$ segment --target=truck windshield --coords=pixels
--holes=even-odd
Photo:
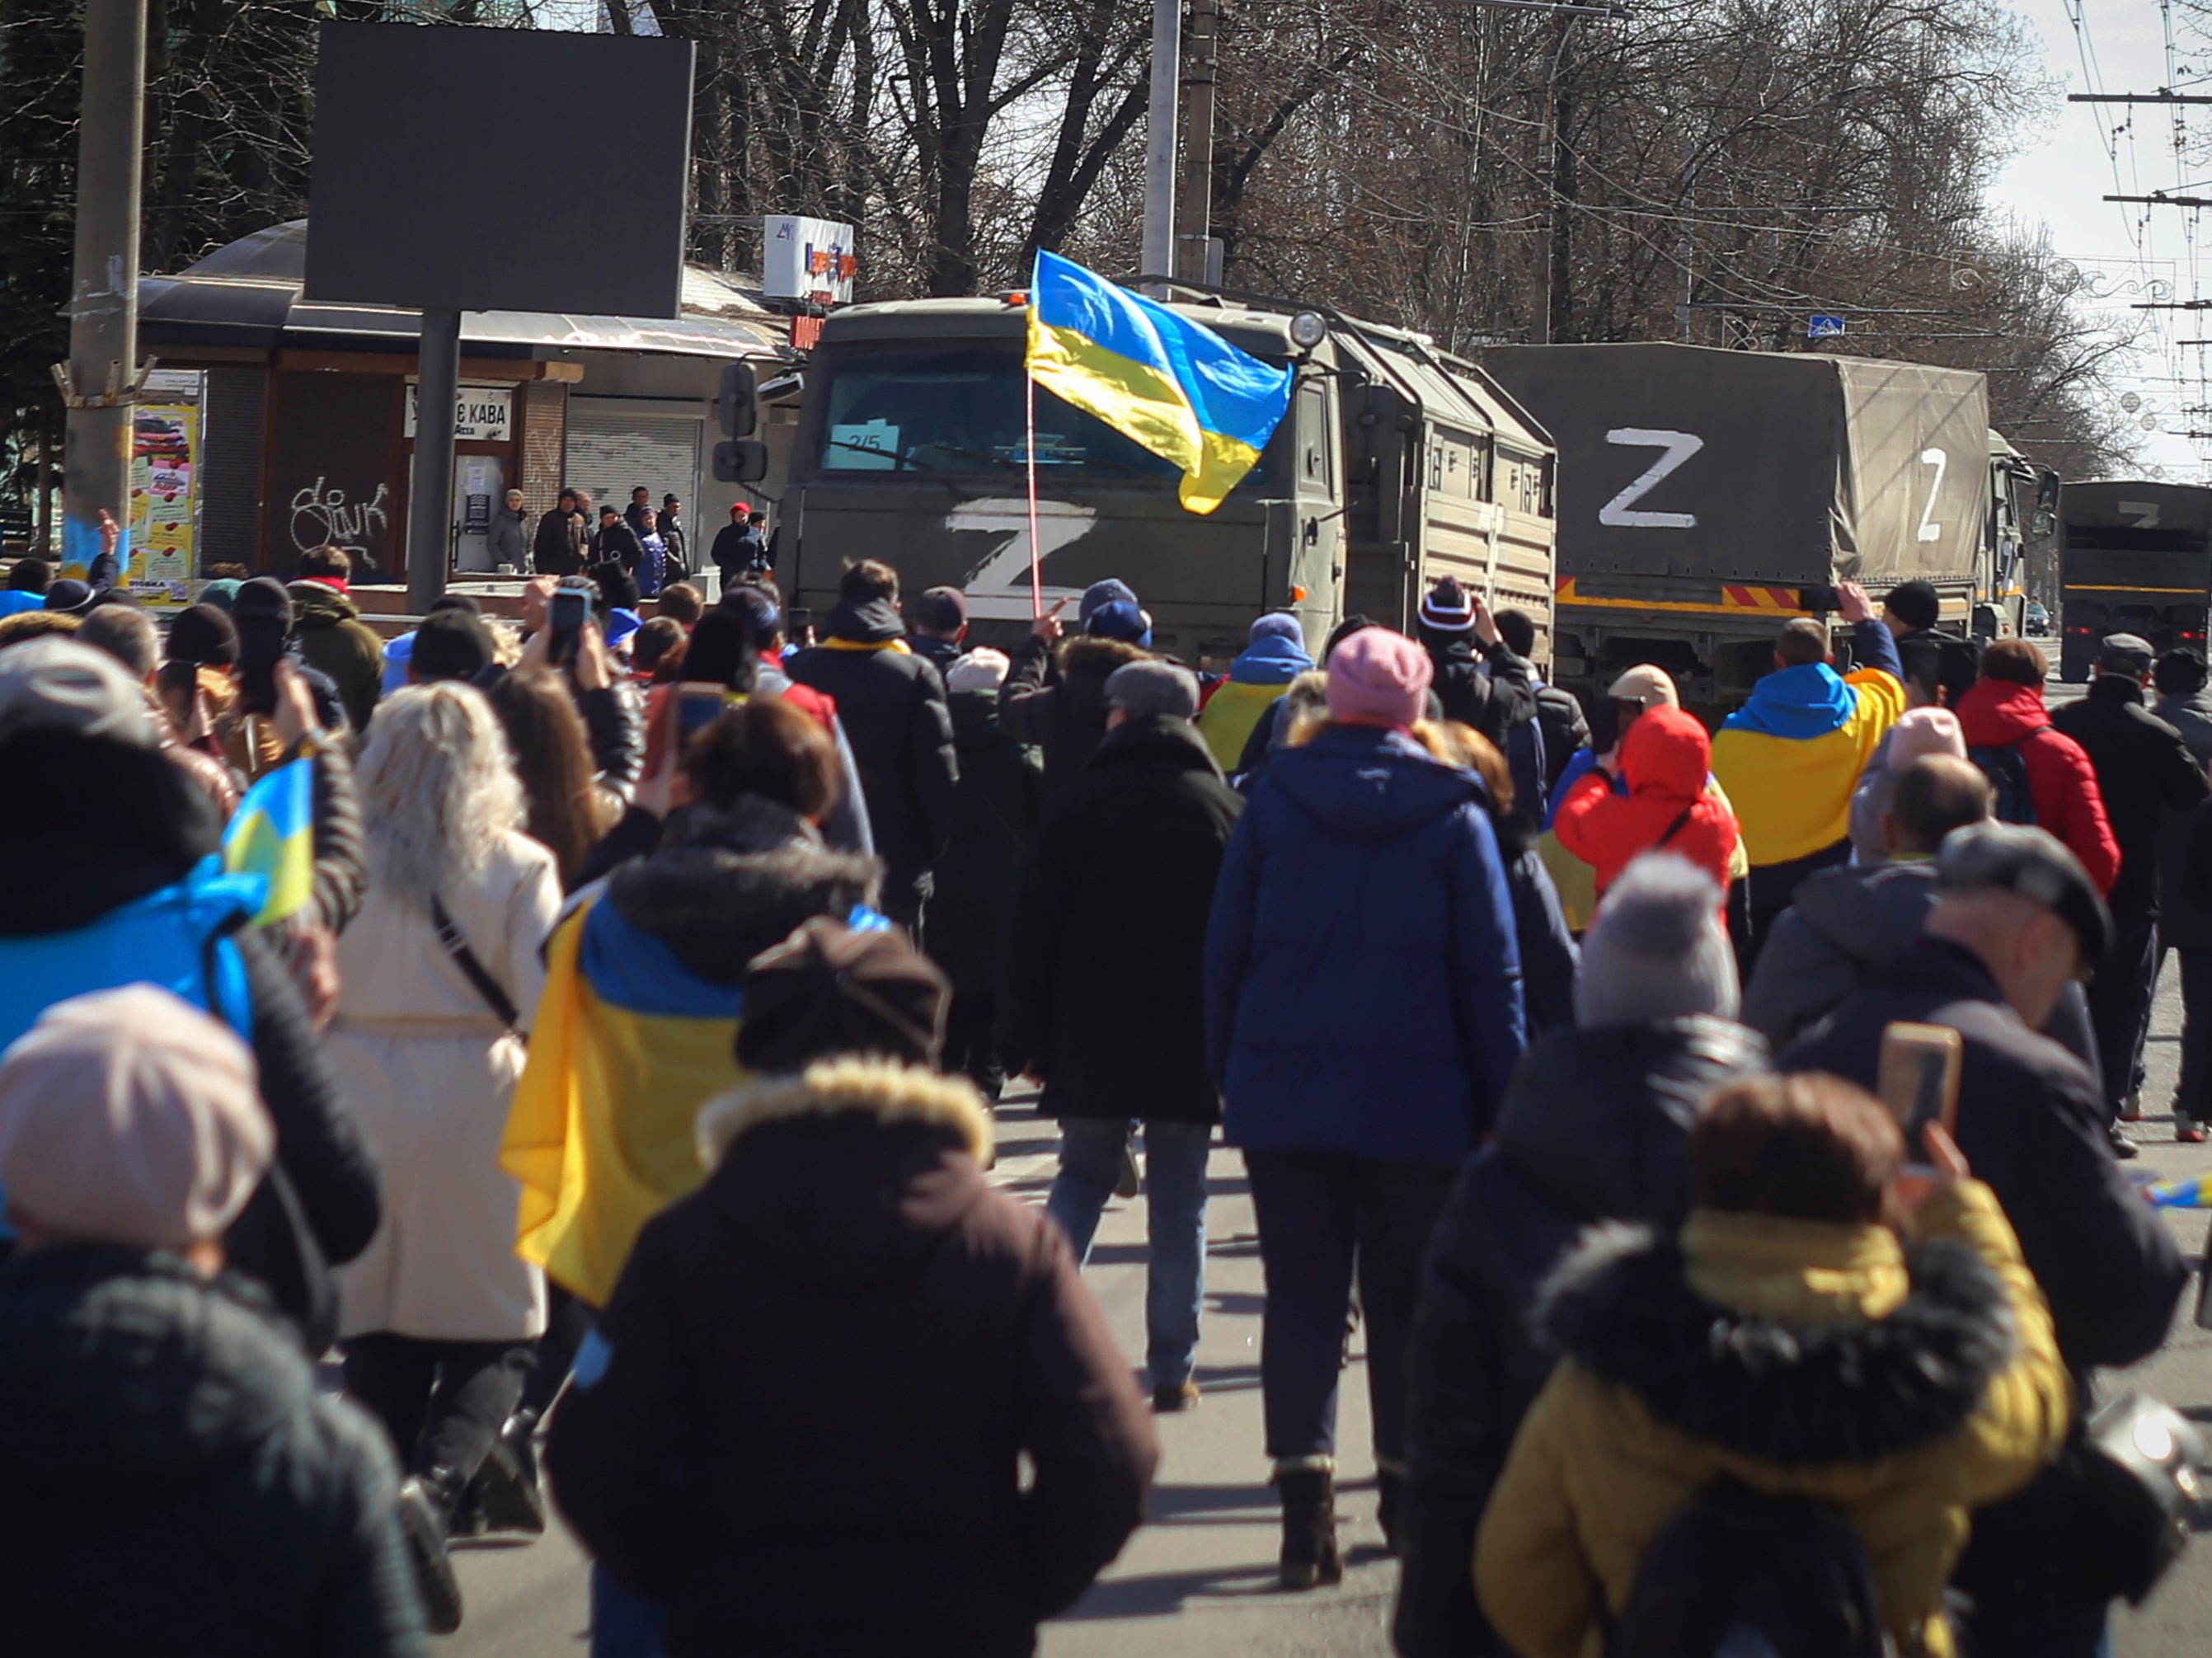
[[[826,385],[826,411],[813,459],[816,471],[825,473],[1021,474],[1026,471],[1024,375],[1019,351],[1012,343],[972,342],[956,343],[888,342],[850,344],[823,354],[812,377]],[[1037,464],[1040,477],[1125,478],[1176,484],[1181,470],[1042,387],[1036,393]],[[1258,492],[1267,468],[1264,460],[1232,493],[1241,496]]]

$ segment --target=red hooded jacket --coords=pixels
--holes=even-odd
[[[1982,678],[1962,694],[1954,708],[1968,748],[2016,746],[2025,765],[2038,824],[2072,850],[2100,894],[2108,896],[2119,872],[2121,853],[2107,819],[2094,769],[2085,750],[2074,739],[2052,728],[2041,687]]]
[[[1726,893],[1729,863],[1740,832],[1733,817],[1709,791],[1711,744],[1705,729],[1695,717],[1678,708],[1661,707],[1649,709],[1633,723],[1621,747],[1621,769],[1630,793],[1618,796],[1602,772],[1590,772],[1574,784],[1556,815],[1553,828],[1562,847],[1595,867],[1596,889],[1601,898],[1627,865],[1640,853],[1662,847],[1706,870]]]

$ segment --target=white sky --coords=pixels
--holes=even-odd
[[[2212,443],[2180,437],[2187,430],[2212,431],[2212,415],[2183,412],[2211,401],[2202,382],[2172,383],[2181,364],[2193,374],[2212,348],[2184,347],[2175,341],[2212,337],[2212,312],[2132,313],[2128,306],[2148,299],[2212,298],[2212,257],[2199,265],[2196,243],[2212,256],[2212,222],[2197,229],[2198,214],[2178,208],[2106,203],[2104,195],[2168,192],[2212,197],[2212,106],[2088,106],[2060,103],[2051,111],[2041,143],[2031,143],[1995,183],[1993,203],[2026,225],[2045,224],[2057,254],[2078,265],[2092,289],[2107,295],[2097,304],[2124,315],[2151,319],[2155,331],[2128,376],[2115,376],[2117,388],[2139,395],[2160,428],[2143,443],[2142,459],[2179,481],[2201,481],[2211,474]],[[2051,74],[2070,92],[2151,92],[2163,88],[2212,93],[2212,76],[2199,85],[2197,63],[2212,69],[2212,52],[2199,53],[2179,16],[2172,58],[2166,46],[2167,12],[2157,0],[2014,0],[2014,7],[2041,35]],[[2207,158],[2192,172],[2175,156],[2173,120],[2184,117],[2191,146]],[[2143,291],[2157,281],[2172,284],[2171,294]]]

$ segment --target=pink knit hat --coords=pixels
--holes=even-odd
[[[1889,772],[1899,772],[1919,758],[1932,755],[1946,755],[1962,759],[1966,757],[1967,750],[1960,721],[1952,711],[1935,706],[1908,710],[1897,720],[1889,739],[1886,766]]]
[[[169,1249],[220,1236],[245,1205],[274,1155],[274,1129],[260,1096],[253,1055],[226,1026],[167,990],[143,983],[58,1002],[0,1057],[0,1181],[11,1216],[67,1240]]]
[[[1327,701],[1333,720],[1341,723],[1398,727],[1409,726],[1424,716],[1434,667],[1425,650],[1401,634],[1379,626],[1362,629],[1340,643],[1327,661]]]

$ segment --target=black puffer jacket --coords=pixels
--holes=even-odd
[[[1568,927],[1555,885],[1535,848],[1536,829],[1516,812],[1493,816],[1500,856],[1514,909],[1516,939],[1522,963],[1525,1015],[1531,1037],[1574,1023],[1573,990],[1578,966],[1578,949]]]
[[[994,690],[954,692],[949,699],[959,766],[953,834],[936,867],[927,933],[927,951],[951,979],[956,995],[986,997],[994,994],[999,962],[1009,920],[1022,857],[1038,817],[1042,793],[1042,772],[1028,750],[1010,738],[1000,723]]]
[[[912,1654],[939,1658],[1027,1658],[1039,1622],[1071,1605],[1139,1522],[1155,1450],[1149,1417],[1056,1224],[988,1184],[977,1166],[990,1134],[972,1089],[916,1072],[849,1062],[759,1081],[703,1108],[700,1135],[720,1156],[706,1185],[647,1223],[599,1325],[605,1363],[580,1369],[555,1419],[546,1458],[558,1503],[590,1552],[622,1584],[667,1606],[664,1640],[672,1658]]]
[[[374,1159],[343,1101],[296,987],[260,938],[248,932],[236,937],[251,997],[252,1044],[276,1136],[276,1161],[225,1240],[233,1268],[262,1284],[318,1352],[334,1331],[335,1298],[326,1266],[351,1260],[367,1246],[380,1219],[380,1193]],[[0,768],[42,782],[36,809],[0,813],[0,855],[42,870],[43,879],[0,884],[0,937],[48,934],[85,927],[112,910],[179,881],[219,844],[220,826],[212,806],[184,770],[160,753],[33,732],[0,746]]]
[[[1500,642],[1480,648],[1472,633],[1447,633],[1423,625],[1418,628],[1419,640],[1431,657],[1434,670],[1431,690],[1441,703],[1443,718],[1473,727],[1504,753],[1511,730],[1536,718],[1537,703],[1530,665]]]
[[[1587,1226],[1607,1220],[1639,1220],[1669,1233],[1689,1212],[1688,1130],[1701,1102],[1719,1084],[1767,1069],[1767,1048],[1754,1033],[1726,1020],[1700,1017],[1644,1024],[1558,1030],[1531,1047],[1509,1090],[1489,1144],[1468,1163],[1433,1235],[1409,1352],[1408,1503],[1401,1539],[1404,1564],[1393,1637],[1403,1658],[1459,1658],[1503,1652],[1474,1602],[1470,1572],[1476,1528],[1521,1419],[1549,1375],[1555,1356],[1533,1331],[1540,1290]]]
[[[1032,634],[1017,649],[1000,694],[1000,718],[1006,730],[1018,742],[1042,749],[1047,799],[1055,798],[1075,780],[1106,733],[1105,680],[1121,665],[1145,659],[1147,653],[1133,644],[1104,638],[1078,638],[1066,641],[1055,652],[1050,642]]]
[[[784,665],[790,679],[831,696],[859,770],[874,844],[886,867],[885,906],[896,919],[908,920],[931,891],[930,871],[952,834],[957,764],[942,678],[925,659],[895,647],[903,640],[903,625],[889,601],[859,604],[848,600],[831,609],[825,620],[830,644],[798,653]]]
[[[752,957],[786,938],[801,922],[822,914],[843,919],[856,906],[874,901],[879,871],[874,860],[828,850],[811,825],[785,806],[748,794],[726,811],[699,804],[672,813],[653,851],[617,866],[606,883],[606,898],[624,920],[663,941],[686,970],[711,984],[738,985]]]
[[[2188,1272],[2165,1224],[2131,1188],[2106,1145],[2098,1085],[2078,1058],[2024,1026],[1981,960],[1955,942],[1923,935],[1870,975],[1866,986],[1779,1055],[1784,1071],[1830,1071],[1872,1090],[1877,1084],[1881,1030],[1893,1020],[1933,1023],[1960,1029],[1965,1042],[1955,1137],[1975,1175],[1994,1190],[2020,1240],[2022,1254],[2049,1301],[2060,1349],[2072,1371],[2134,1363],[2160,1346]]]
[[[2107,818],[2121,853],[2121,871],[2107,898],[2116,923],[2122,926],[2156,913],[2159,885],[2160,829],[2167,813],[2187,811],[2208,796],[2207,777],[2179,732],[2145,707],[2142,687],[2126,677],[2104,674],[2093,683],[2086,696],[2054,712],[2051,724],[2085,750],[2095,770]]]
[[[175,1257],[105,1247],[72,1246],[30,1251],[0,1268],[0,1597],[9,1652],[113,1658],[154,1653],[193,1658],[420,1658],[429,1650],[398,1527],[396,1472],[382,1432],[351,1404],[318,1394],[310,1363],[270,1320],[253,1288],[233,1278],[208,1281]]]
[[[1245,802],[1224,783],[1204,742],[1188,720],[1138,720],[1110,731],[1074,785],[1052,805],[1024,861],[999,990],[999,1048],[1010,1072],[1032,1068],[1045,1083],[1041,1108],[1054,1115],[1083,1118],[1140,1117],[1195,1124],[1218,1121],[1219,1094],[1206,1067],[1203,954],[1221,858]]]

